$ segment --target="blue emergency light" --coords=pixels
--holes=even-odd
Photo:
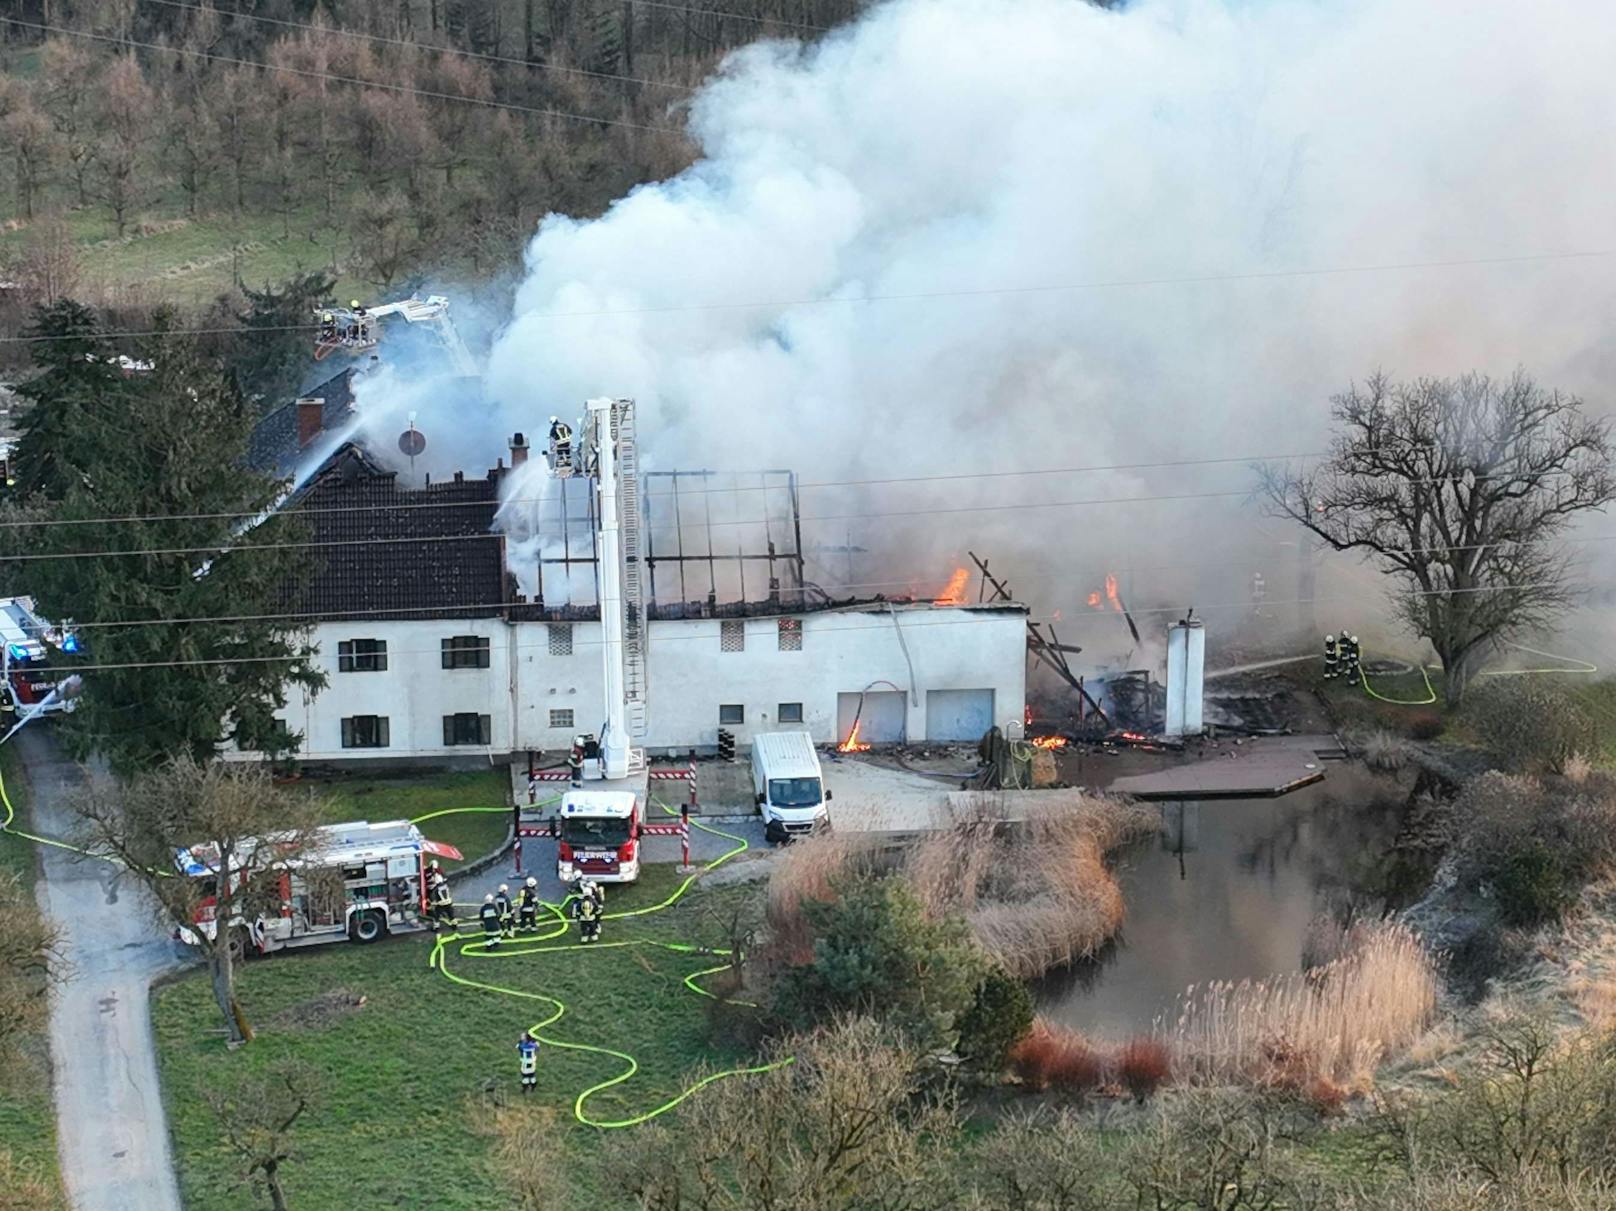
[[[29,655],[26,649],[20,645],[16,644],[8,644],[8,651],[13,660],[23,661],[29,659]]]
[[[66,653],[71,654],[76,654],[79,650],[79,643],[75,634],[69,634],[64,639],[61,645],[61,650]]]

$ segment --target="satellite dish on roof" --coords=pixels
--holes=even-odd
[[[398,446],[401,452],[412,459],[423,453],[427,444],[424,435],[412,425],[399,436]]]

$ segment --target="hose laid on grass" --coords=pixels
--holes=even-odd
[[[1586,675],[1598,673],[1599,667],[1591,663],[1543,651],[1520,644],[1510,644],[1516,649],[1545,659],[1560,661],[1581,667],[1554,667],[1483,671],[1479,676],[1490,677],[1561,674],[1572,675]],[[1412,706],[1429,705],[1436,702],[1436,695],[1427,670],[1436,666],[1416,665],[1424,680],[1427,697],[1415,700],[1403,700],[1386,697],[1375,691],[1370,684],[1368,675],[1360,665],[1359,674],[1363,688],[1370,697],[1387,704]]]
[[[731,955],[729,950],[654,939],[630,939],[614,942],[547,944],[567,934],[570,927],[563,910],[574,897],[569,895],[559,904],[540,902],[552,919],[550,931],[525,941],[504,939],[495,950],[476,935],[455,934],[437,937],[427,963],[450,981],[461,986],[544,1003],[552,1007],[547,1016],[528,1029],[541,1043],[563,1049],[610,1057],[625,1065],[620,1072],[579,1092],[573,1104],[573,1116],[581,1124],[605,1130],[638,1126],[671,1110],[703,1088],[728,1077],[765,1073],[794,1062],[790,1057],[771,1063],[738,1067],[709,1074],[671,1098],[643,1112],[623,1118],[598,1118],[588,1113],[587,1104],[591,1097],[629,1081],[640,1069],[633,1054],[613,1048],[554,1037],[543,1032],[561,1020],[568,1010],[564,1002],[550,995],[472,979],[449,970],[449,947],[458,942],[458,955],[470,959],[502,959],[529,955],[650,946],[673,952],[723,957]],[[642,916],[668,909],[678,902],[701,874],[712,870],[750,848],[745,839],[692,819],[691,824],[705,832],[737,842],[735,846],[685,878],[665,899],[655,905],[603,915],[608,920]],[[717,1001],[721,999],[698,983],[701,978],[725,970],[730,964],[723,963],[686,974],[682,983],[693,992]],[[670,807],[652,798],[665,814],[676,815]],[[752,1006],[750,1002],[728,1001],[732,1004]]]
[[[586,1112],[586,1102],[590,1097],[630,1080],[640,1069],[632,1054],[603,1046],[566,1040],[539,1033],[565,1016],[567,1006],[557,998],[471,979],[448,970],[447,947],[458,940],[460,954],[469,958],[501,958],[542,953],[654,946],[676,953],[728,956],[730,951],[651,939],[636,939],[610,943],[513,946],[488,952],[485,941],[458,933],[436,938],[428,963],[455,984],[519,998],[550,1003],[554,1012],[530,1029],[536,1039],[551,1046],[613,1057],[628,1065],[622,1073],[580,1091],[572,1107],[578,1122],[598,1128],[623,1128],[642,1124],[676,1107],[699,1090],[728,1077],[763,1073],[793,1063],[790,1057],[772,1063],[740,1067],[709,1074],[670,1099],[642,1113],[621,1119],[594,1118]],[[674,905],[700,876],[750,848],[745,839],[693,820],[693,826],[736,842],[736,846],[688,876],[659,904],[605,915],[603,919],[623,919],[661,911]],[[13,828],[16,812],[0,772],[0,804],[4,813],[0,833],[96,858],[91,850]],[[542,903],[554,919],[555,928],[531,942],[544,943],[567,934],[569,926],[563,911],[570,895],[559,904]],[[510,812],[508,807],[467,807],[434,810],[410,820],[414,824],[459,814]],[[693,992],[716,1000],[721,999],[698,983],[701,978],[725,970],[730,964],[723,963],[686,974],[682,983]],[[664,804],[654,800],[665,814],[677,814]],[[749,1002],[729,1002],[752,1007]]]

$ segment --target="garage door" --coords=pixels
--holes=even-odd
[[[929,691],[927,695],[926,738],[931,741],[978,741],[993,725],[994,690],[990,689],[973,690],[945,690]]]
[[[838,693],[838,741],[845,741],[858,719],[860,741],[874,744],[903,742],[905,738],[906,695],[900,692],[874,691],[862,695],[863,706],[860,714],[860,693]]]

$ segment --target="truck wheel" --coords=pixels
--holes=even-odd
[[[374,942],[384,935],[385,927],[381,915],[373,911],[368,911],[357,914],[353,926],[353,940],[363,943]]]

